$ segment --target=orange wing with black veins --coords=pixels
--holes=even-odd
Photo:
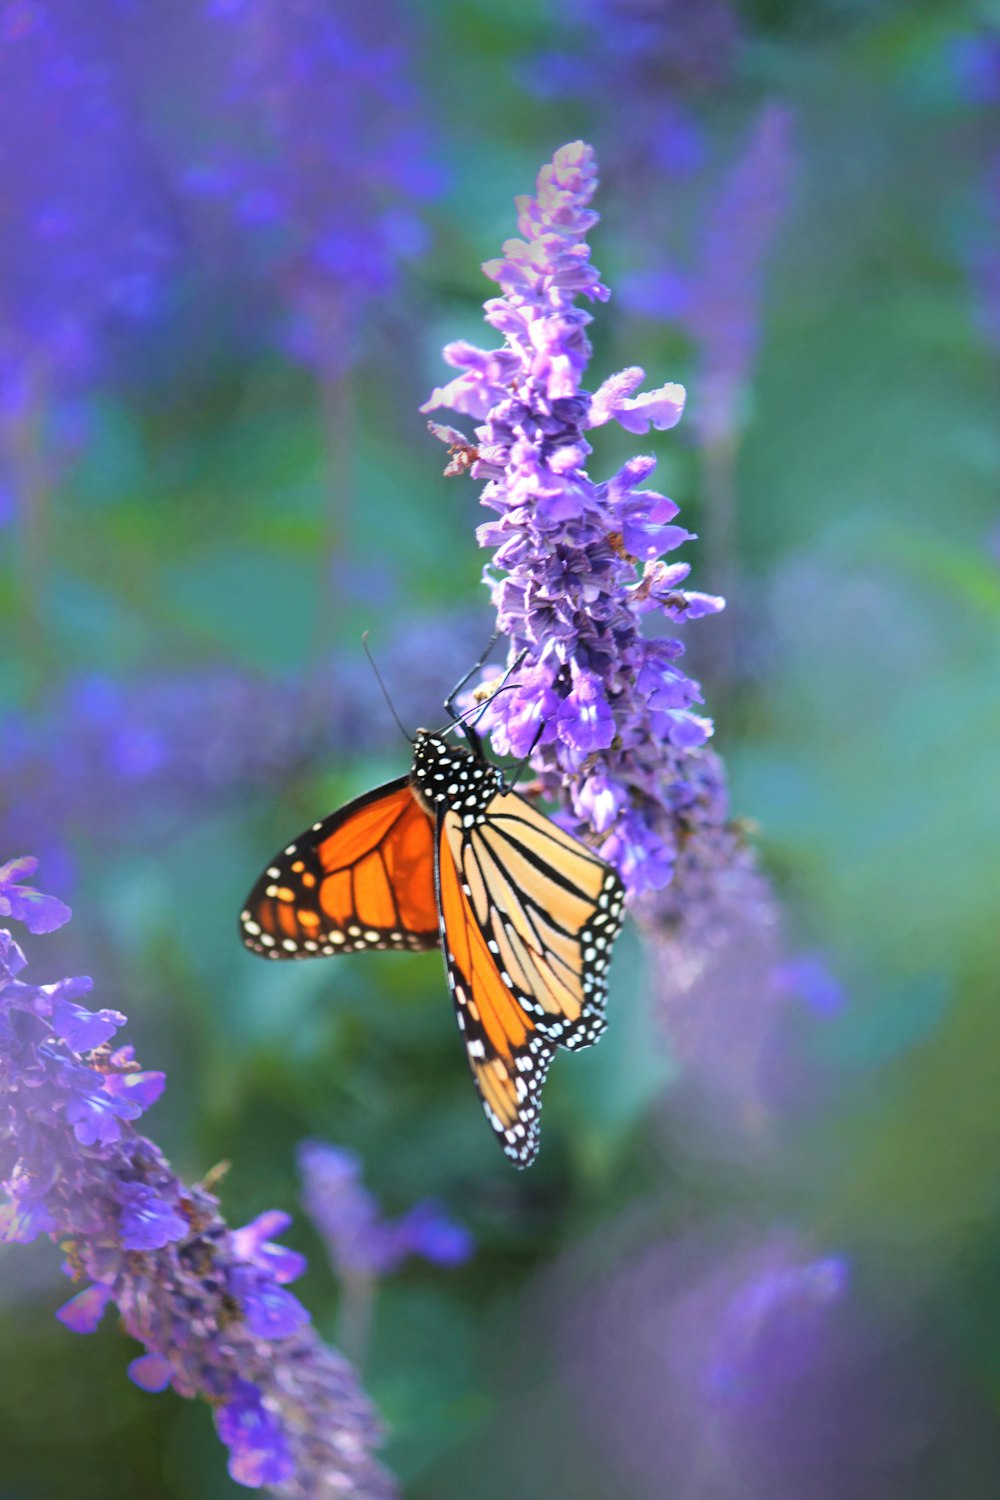
[[[254,886],[240,915],[241,939],[250,950],[271,959],[303,958],[374,949],[428,950],[439,945],[439,927],[434,886],[434,824],[414,795],[407,776],[371,791],[311,827],[276,855]]]

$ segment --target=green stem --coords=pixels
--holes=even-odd
[[[335,1340],[340,1350],[359,1373],[363,1369],[368,1352],[378,1284],[376,1276],[362,1271],[347,1271],[340,1276],[341,1296]]]

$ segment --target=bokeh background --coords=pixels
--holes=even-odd
[[[1000,1486],[1000,1036],[997,1020],[1000,539],[1000,17],[995,6],[642,0],[332,0],[2,1],[0,16],[0,857],[40,855],[43,886],[74,906],[72,925],[29,946],[35,975],[93,974],[97,1003],[126,1011],[139,1056],[170,1079],[146,1126],[189,1180],[228,1160],[222,1195],[231,1223],[283,1206],[311,1266],[301,1292],[324,1334],[346,1343],[389,1429],[385,1457],[413,1500],[510,1495],[673,1500],[987,1500]],[[594,325],[595,384],[625,363],[689,386],[685,423],[655,444],[663,487],[681,504],[696,587],[731,596],[729,613],[689,630],[738,812],[751,827],[776,903],[723,952],[660,949],[652,966],[633,932],[618,945],[605,1042],[552,1070],[538,1165],[517,1175],[498,1153],[474,1098],[436,956],[380,955],[345,963],[262,966],[239,947],[233,918],[262,861],[294,831],[403,766],[406,754],[359,647],[365,627],[404,722],[438,722],[442,695],[490,635],[473,483],[449,478],[417,408],[442,377],[441,343],[481,335],[482,263],[514,229],[513,201],[559,144],[583,136],[603,170],[593,254],[615,294]],[[51,1315],[67,1294],[54,1248],[0,1251],[0,1496],[7,1500],[199,1500],[236,1493],[204,1407],[134,1389],[124,1372],[136,1349],[112,1326],[80,1339]],[[433,1197],[474,1234],[475,1254],[453,1270],[412,1259],[355,1304],[299,1204],[294,1152],[305,1137],[350,1148],[387,1214]],[[600,436],[593,468],[603,473],[636,444]]]

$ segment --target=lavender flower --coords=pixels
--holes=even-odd
[[[193,34],[207,58],[207,113],[198,151],[190,154],[183,176],[190,202],[222,208],[230,226],[234,251],[260,270],[272,287],[281,286],[293,314],[284,339],[293,352],[335,377],[353,363],[367,322],[397,286],[402,265],[425,250],[428,237],[421,210],[441,188],[419,95],[410,76],[407,17],[389,0],[331,5],[314,0],[219,0],[206,7]]]
[[[26,958],[8,930],[0,931],[0,1179],[7,1201],[0,1209],[0,1240],[25,1244],[45,1235],[61,1246],[72,1278],[88,1282],[57,1314],[68,1329],[93,1332],[110,1302],[116,1304],[123,1326],[146,1350],[128,1367],[131,1379],[148,1391],[173,1390],[210,1403],[234,1481],[289,1497],[391,1496],[392,1483],[371,1455],[379,1437],[375,1420],[349,1366],[318,1338],[300,1301],[285,1287],[304,1269],[304,1259],[273,1240],[291,1221],[281,1212],[266,1213],[240,1230],[230,1230],[207,1186],[185,1187],[153,1142],[137,1133],[133,1124],[162,1093],[164,1075],[142,1070],[130,1049],[114,1039],[126,1017],[114,1010],[91,1011],[79,1002],[92,988],[89,979],[68,979],[41,986],[24,981]],[[23,912],[38,931],[59,924],[70,912],[21,884],[36,862],[21,859],[2,867],[0,888],[13,916]]]
[[[518,688],[497,698],[486,718],[497,753],[532,757],[544,795],[569,801],[568,823],[617,867],[632,897],[669,883],[685,833],[692,763],[713,727],[697,712],[701,691],[678,664],[684,648],[675,637],[645,637],[642,619],[654,612],[675,623],[718,611],[722,600],[682,588],[690,566],[660,558],[691,538],[674,520],[678,509],[671,499],[642,487],[656,465],[652,456],[635,457],[606,482],[589,477],[585,431],[614,419],[632,434],[671,427],[681,418],[685,391],[673,384],[636,396],[644,374],[636,367],[611,377],[592,395],[581,383],[591,351],[585,331],[591,316],[575,305],[578,295],[605,301],[609,293],[590,264],[585,236],[597,220],[589,205],[597,183],[593,152],[583,142],[563,147],[539,176],[537,197],[518,199],[520,238],[506,242],[503,257],[483,267],[504,293],[486,303],[486,320],[504,335],[504,347],[487,352],[463,343],[447,346],[445,360],[462,373],[433,395],[423,410],[446,406],[477,419],[476,444],[466,443],[472,476],[488,480],[481,501],[498,516],[478,529],[480,544],[496,549],[488,574],[499,626],[515,654],[525,653]],[[460,454],[454,428],[431,427]]]
[[[0,238],[0,429],[11,485],[19,486],[18,455],[31,435],[26,431],[52,395],[95,366],[104,350],[103,336],[113,323],[146,316],[156,307],[165,275],[175,254],[175,236],[156,172],[146,153],[115,68],[115,32],[109,15],[71,4],[56,6],[40,1],[6,6],[0,19],[0,179],[4,184],[3,234]]]
[[[983,337],[991,350],[1000,351],[1000,237],[1000,152],[996,152],[988,165],[981,182],[981,211],[978,232],[968,249],[966,257],[975,297],[976,320]]]
[[[758,1241],[719,1247],[691,1235],[651,1246],[619,1264],[604,1285],[590,1286],[564,1314],[563,1365],[594,1439],[625,1467],[636,1494],[660,1496],[665,1471],[677,1500],[739,1500],[843,1493],[843,1472],[830,1469],[828,1483],[802,1482],[826,1472],[830,1404],[855,1406],[857,1381],[863,1379],[869,1347],[850,1306],[850,1265],[842,1255],[815,1251],[787,1232],[774,1232]],[[819,1450],[819,1465],[809,1448],[810,1439]]]
[[[29,838],[41,841],[50,860],[80,837],[99,829],[102,843],[169,839],[202,809],[223,799],[239,799],[280,778],[302,774],[340,755],[360,753],[398,741],[398,731],[375,688],[371,671],[359,649],[353,647],[308,676],[271,679],[223,663],[165,674],[147,671],[130,680],[94,674],[71,679],[28,714],[8,712],[0,742],[0,776],[9,804],[0,815],[0,832],[9,847]],[[451,683],[487,632],[484,622],[455,612],[449,616],[409,622],[405,631],[376,644],[380,661],[404,721],[414,726],[440,714],[442,682]]]
[[[732,440],[742,426],[747,381],[753,366],[759,340],[762,285],[767,256],[787,203],[792,165],[792,115],[785,106],[772,102],[761,108],[745,147],[710,200],[689,282],[684,324],[696,344],[698,359],[696,422],[703,446]]]
[[[704,132],[696,106],[701,95],[730,75],[740,39],[739,22],[729,0],[706,0],[696,7],[679,0],[561,0],[565,35],[574,38],[575,46],[535,56],[522,71],[530,88],[545,97],[584,99],[591,114],[597,113],[596,131],[604,155],[611,160],[613,176],[631,194],[644,182],[684,176],[699,168],[705,154]],[[628,99],[628,109],[619,108],[621,99]]]
[[[302,1202],[324,1241],[333,1268],[338,1274],[383,1276],[392,1272],[412,1254],[444,1267],[458,1266],[468,1259],[474,1249],[470,1233],[431,1201],[420,1202],[394,1222],[382,1218],[375,1200],[361,1182],[360,1163],[353,1153],[313,1140],[300,1145],[298,1157],[303,1184]]]

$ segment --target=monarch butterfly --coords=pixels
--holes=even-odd
[[[623,918],[624,889],[613,868],[514,791],[499,768],[486,760],[474,728],[463,724],[469,749],[445,739],[454,724],[441,731],[416,730],[410,772],[363,795],[310,827],[278,853],[256,882],[240,915],[241,936],[247,948],[274,961],[377,949],[429,950],[441,945],[460,1031],[484,1111],[505,1153],[517,1166],[529,1166],[537,1152],[541,1089],[556,1047],[578,1049],[596,1042],[604,1028],[608,961]],[[446,703],[451,713],[457,687]]]

